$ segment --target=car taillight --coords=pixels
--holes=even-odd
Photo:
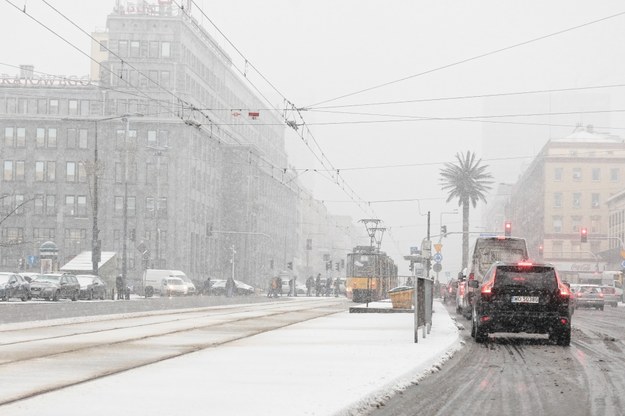
[[[471,280],[474,280],[475,278],[475,276],[473,272],[469,274],[469,278],[467,279]]]
[[[599,297],[602,298],[604,297],[604,294],[603,293],[599,293]]]
[[[561,296],[571,297],[571,293],[568,287],[565,285],[561,283],[558,284],[560,293]]]
[[[494,282],[494,280],[491,280],[482,285],[481,292],[483,294],[490,294],[492,293],[492,289]]]

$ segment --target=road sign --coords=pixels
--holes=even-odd
[[[433,262],[439,263],[441,262],[443,258],[441,253],[437,252],[432,257],[432,259],[435,261]]]
[[[435,250],[437,253],[441,251],[443,245],[439,243],[435,243],[434,246]]]
[[[436,273],[439,273],[442,269],[442,265],[439,263],[435,263],[433,266],[432,270]]]
[[[37,259],[37,256],[32,255],[28,255],[30,256],[27,256],[27,260],[28,264],[32,267],[36,263]]]
[[[625,260],[623,260],[621,264],[621,267],[624,268],[625,268]]]
[[[415,255],[420,254],[419,247],[410,247],[410,253],[411,255]]]

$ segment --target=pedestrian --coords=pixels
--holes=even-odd
[[[210,295],[211,289],[211,279],[212,278],[208,277],[207,278],[204,282],[202,290],[202,293],[205,295]]]
[[[314,279],[312,275],[308,277],[306,281],[307,295],[309,298],[312,294],[312,290],[314,285]]]
[[[332,277],[330,276],[328,276],[326,280],[325,291],[325,296],[330,296],[332,289]]]
[[[280,276],[279,275],[276,279],[276,298],[279,294],[281,297],[282,293],[282,280]]]
[[[116,280],[117,300],[123,299],[124,297],[124,290],[123,277],[120,273],[116,278]]]
[[[293,288],[294,280],[292,277],[288,282],[289,286],[289,290],[288,295],[289,297],[292,296],[293,292]]]
[[[317,297],[319,297],[320,296],[322,291],[321,274],[319,273],[316,278],[315,283],[315,292]]]
[[[236,285],[233,278],[230,275],[227,280],[225,286],[226,296],[228,297],[232,297],[235,291]]]
[[[339,297],[340,289],[340,279],[338,278],[336,278],[334,282],[334,291],[335,297]]]
[[[297,283],[296,285],[297,280],[297,276],[295,275],[294,274],[292,281],[293,279],[293,285],[292,283],[293,289],[293,296],[296,297],[297,297]]]

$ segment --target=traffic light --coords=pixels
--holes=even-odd
[[[339,271],[339,268],[340,264],[341,263],[337,262],[335,264],[335,270],[338,271]]]
[[[511,236],[511,232],[512,226],[510,221],[506,221],[505,223],[504,230],[504,235],[507,237]]]
[[[287,264],[287,268],[290,270],[293,270],[293,264],[292,262],[288,262]]]
[[[414,263],[412,260],[409,265],[409,269],[410,271],[414,271]]]
[[[332,266],[332,262],[333,261],[329,260],[327,261],[326,262],[326,270],[331,270]]]
[[[20,270],[24,270],[24,258],[19,258],[18,261],[18,266]]]
[[[544,250],[543,245],[539,245],[538,249],[538,253],[540,257],[542,257],[544,253]]]
[[[441,228],[441,235],[442,237],[446,237],[447,235],[447,227],[446,225],[442,225]]]
[[[583,243],[587,242],[588,232],[587,233],[587,228],[583,227],[582,227],[580,232],[581,242]]]

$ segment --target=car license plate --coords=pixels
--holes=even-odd
[[[537,296],[512,296],[511,298],[511,302],[514,303],[539,303],[539,297]]]

